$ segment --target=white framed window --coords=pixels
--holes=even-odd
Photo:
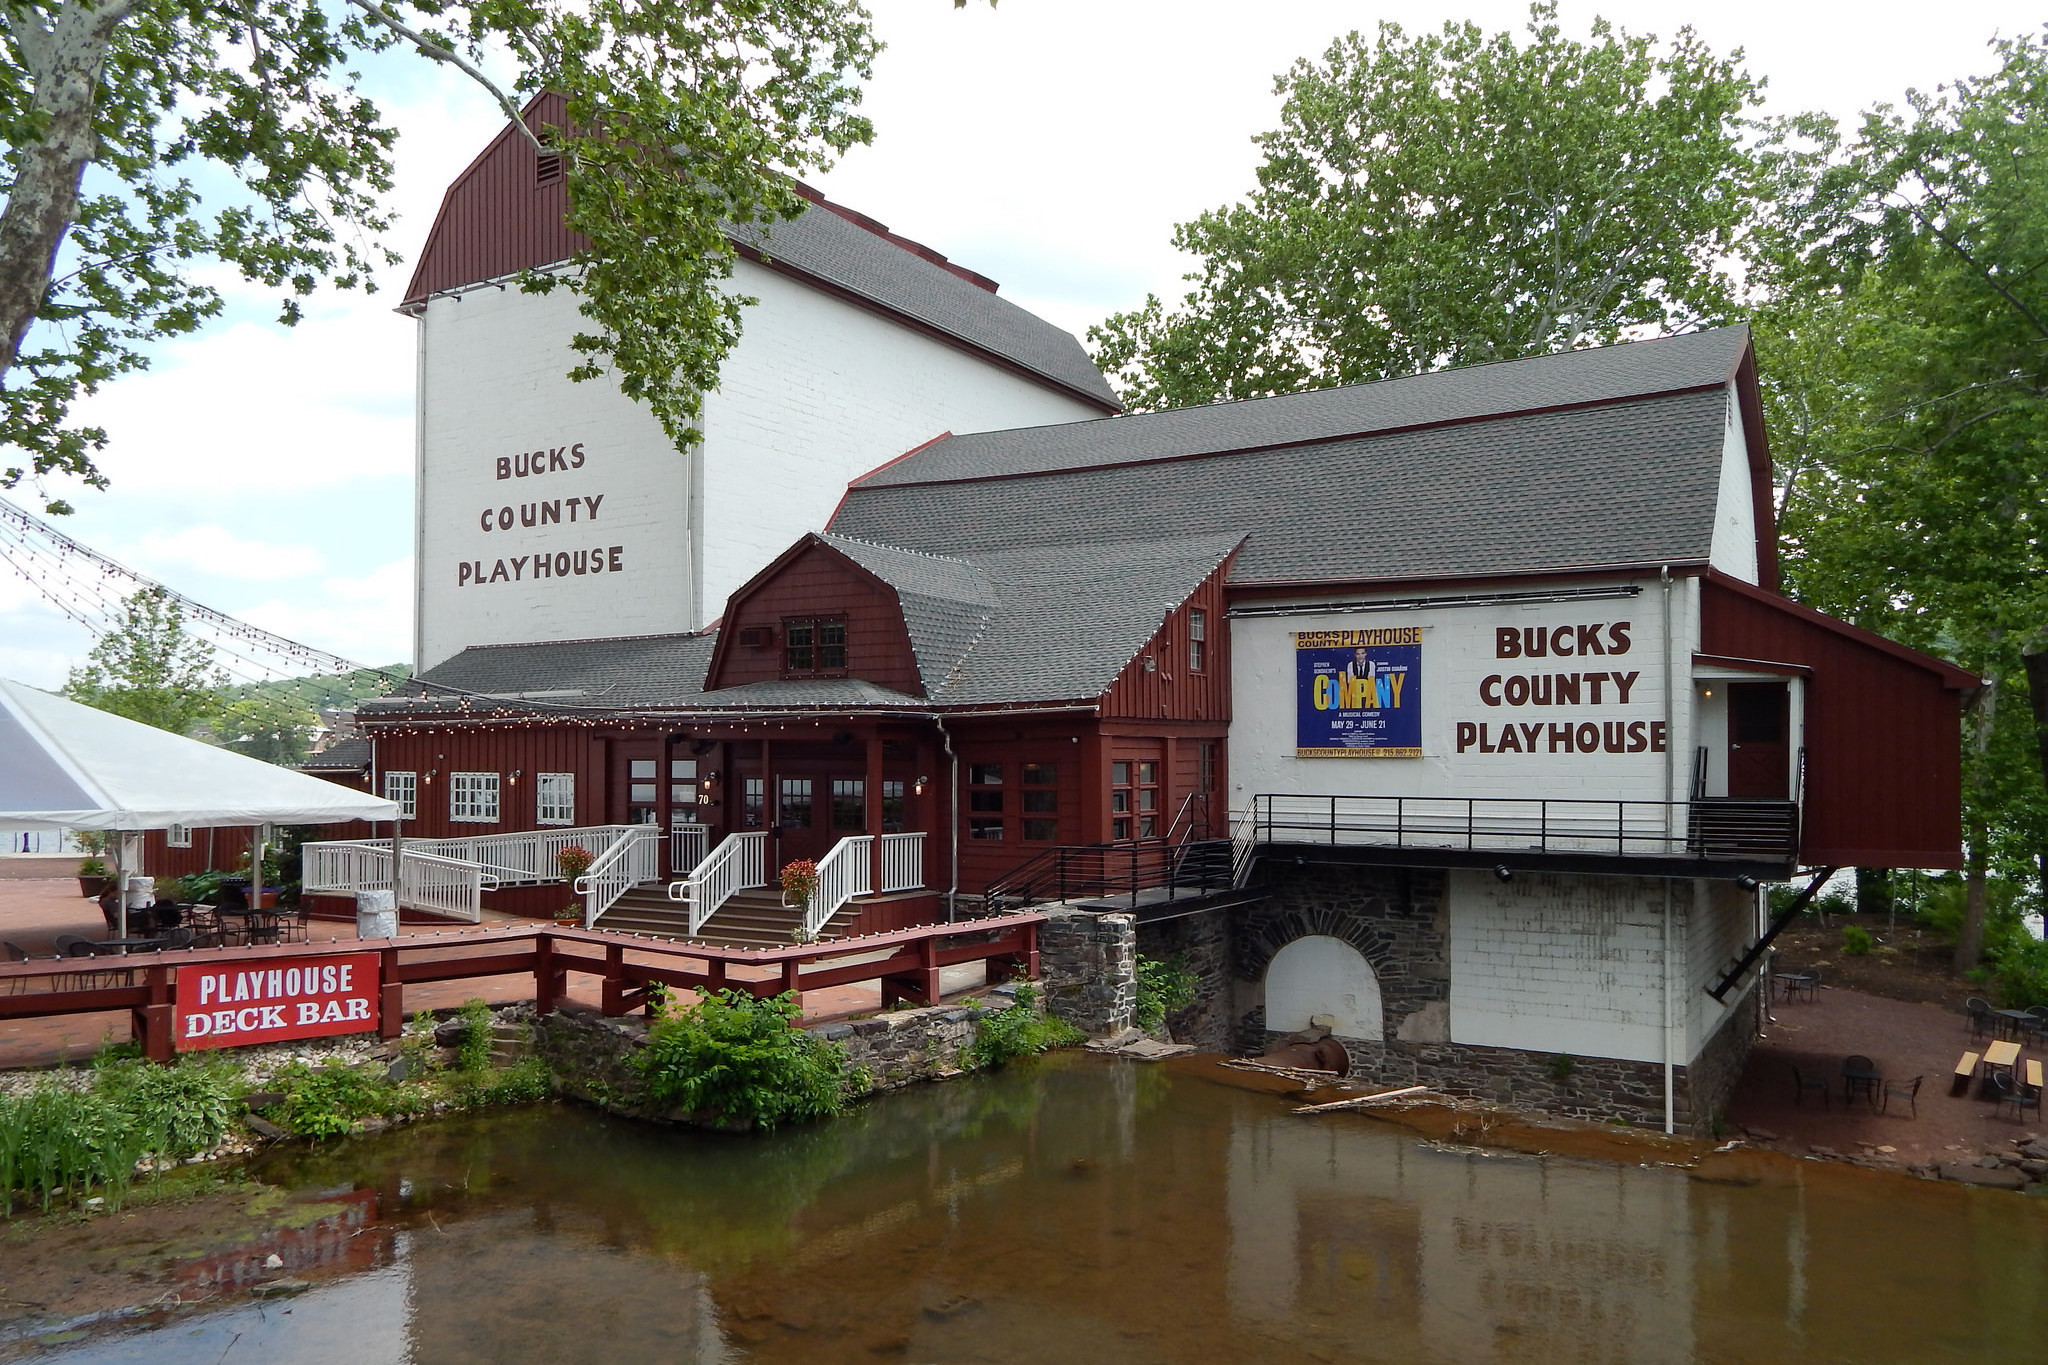
[[[166,846],[174,848],[190,848],[192,844],[192,834],[189,826],[173,824],[168,827],[166,834]]]
[[[1188,621],[1189,668],[1191,672],[1199,673],[1205,671],[1206,659],[1206,612],[1201,609],[1189,609]]]
[[[492,772],[455,772],[450,775],[450,820],[457,822],[497,823],[499,819],[500,774]]]
[[[399,804],[401,818],[408,820],[416,818],[417,800],[417,773],[408,771],[387,771],[384,776],[384,798]]]
[[[536,815],[537,823],[543,825],[573,825],[575,821],[575,775],[571,773],[540,773],[536,789],[537,809]]]

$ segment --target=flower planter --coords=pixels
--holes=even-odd
[[[101,876],[79,876],[77,880],[81,897],[90,899],[98,897],[105,889],[108,883],[108,878]]]

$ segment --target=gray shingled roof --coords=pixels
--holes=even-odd
[[[1561,364],[1580,362],[1607,376],[1644,368],[1619,364],[1614,352],[1651,351],[1686,362],[1663,368],[1672,391],[1623,396],[1598,404],[1332,438],[1328,433],[1357,418],[1362,404],[1351,390],[1298,395],[1297,400],[1299,443],[1204,455],[1210,447],[1234,445],[1247,428],[1230,407],[1105,420],[1085,427],[1130,432],[1134,459],[1170,449],[1151,425],[1164,417],[1238,424],[1220,438],[1196,423],[1175,428],[1197,457],[1089,464],[1011,478],[913,482],[920,470],[937,480],[997,458],[995,445],[1014,440],[1021,468],[1080,457],[1096,436],[1071,426],[954,438],[933,448],[939,455],[962,439],[975,442],[975,461],[908,459],[853,487],[829,526],[832,533],[965,557],[1026,545],[1097,545],[1141,527],[1246,536],[1232,583],[1462,578],[1625,565],[1705,562],[1711,548],[1727,421],[1724,381],[1747,336],[1731,331],[1486,367],[1488,392],[1527,394],[1527,384],[1502,378],[1521,366],[1556,378]],[[1547,392],[1581,399],[1596,387],[1558,383]],[[1280,436],[1281,424],[1266,423],[1264,436]]]
[[[1380,382],[1116,418],[953,436],[867,475],[854,486],[863,489],[972,478],[1002,477],[1283,446],[1718,386],[1729,381],[1749,341],[1748,328],[1738,327],[1447,370]]]
[[[796,218],[764,229],[758,225],[727,230],[734,242],[761,252],[771,261],[811,276],[1003,358],[1103,405],[1108,412],[1122,409],[1113,389],[1072,334],[826,208],[813,207]]]
[[[578,641],[470,647],[383,698],[360,702],[359,716],[408,709],[445,710],[465,692],[529,702],[537,708],[665,707],[699,697],[716,636],[708,632]]]
[[[366,737],[350,737],[335,741],[326,748],[309,755],[297,767],[302,771],[324,771],[361,769],[369,766],[372,758],[371,744]]]

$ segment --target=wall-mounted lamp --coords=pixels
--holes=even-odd
[[[1711,687],[1708,687],[1703,690],[1703,695],[1707,698],[1711,698],[1713,695],[1713,691]]]
[[[1505,864],[1497,864],[1493,869],[1493,874],[1498,881],[1505,883],[1513,879],[1513,870]]]
[[[423,781],[430,784],[438,773],[438,769],[430,769],[424,776]]]
[[[510,776],[510,785],[516,786],[520,778],[523,774],[523,770],[515,769]]]
[[[921,796],[924,794],[929,780],[926,776],[920,775],[915,780],[913,786],[914,794]]]
[[[1156,657],[1147,655],[1144,659],[1144,670],[1148,675],[1157,672],[1157,664]]]

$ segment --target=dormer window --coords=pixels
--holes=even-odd
[[[847,666],[847,625],[844,617],[788,619],[784,621],[785,671],[786,676],[839,676],[845,673]]]

